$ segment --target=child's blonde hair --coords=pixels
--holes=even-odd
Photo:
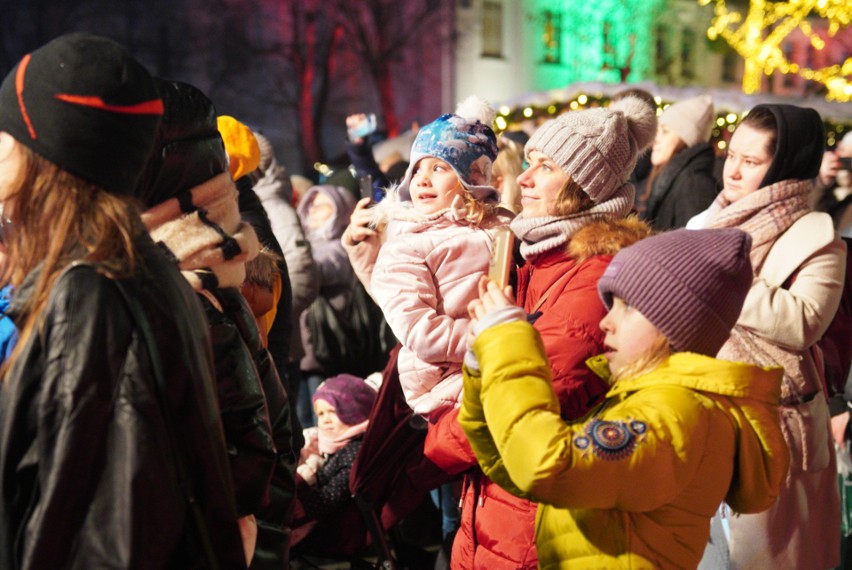
[[[498,138],[498,153],[492,167],[492,180],[502,179],[497,189],[500,195],[500,204],[516,214],[521,211],[521,193],[517,178],[523,171],[523,147],[514,141],[502,136]]]
[[[477,200],[465,187],[463,193],[463,198],[468,211],[467,220],[472,224],[477,226],[481,225],[486,218],[494,212],[494,204],[480,200]]]
[[[651,371],[655,369],[667,359],[674,352],[668,339],[661,333],[648,350],[636,359],[616,372],[612,373],[609,380],[612,385],[623,379],[634,378]]]

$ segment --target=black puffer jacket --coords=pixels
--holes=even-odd
[[[715,157],[712,147],[707,143],[701,143],[685,149],[675,155],[655,179],[644,216],[656,231],[685,227],[689,219],[708,208],[715,198],[720,189],[713,175]]]
[[[195,295],[177,269],[144,234],[136,240],[142,266],[132,278],[121,280],[122,287],[138,300],[150,326],[167,388],[161,395],[173,418],[173,429],[169,429],[155,389],[156,381],[151,362],[153,355],[116,284],[90,266],[82,265],[67,270],[56,282],[43,314],[42,331],[30,337],[0,386],[0,569],[121,568],[148,569],[206,567],[193,520],[178,482],[173,445],[183,459],[214,553],[222,568],[245,568],[213,378],[212,360],[205,318]],[[11,313],[14,318],[33,287],[37,274],[30,274],[15,294]]]

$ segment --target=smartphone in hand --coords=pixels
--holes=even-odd
[[[370,198],[371,203],[373,200],[373,181],[371,175],[367,175],[360,177],[359,184],[360,198]]]
[[[502,228],[496,233],[492,247],[492,255],[489,264],[488,278],[493,281],[503,290],[509,283],[510,274],[513,263],[513,254],[515,237],[511,230],[507,228]]]

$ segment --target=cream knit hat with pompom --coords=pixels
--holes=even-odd
[[[528,160],[530,151],[537,150],[549,157],[571,176],[597,205],[604,202],[626,183],[635,165],[638,154],[652,142],[656,132],[657,122],[655,113],[645,102],[635,97],[627,97],[613,103],[608,107],[569,112],[543,124],[533,135],[524,148]]]

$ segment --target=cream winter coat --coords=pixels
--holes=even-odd
[[[846,255],[844,243],[835,235],[830,216],[812,211],[799,219],[775,241],[746,299],[738,324],[775,344],[801,353],[800,368],[786,371],[783,392],[804,395],[797,402],[782,398],[781,417],[784,435],[791,452],[791,467],[783,490],[774,506],[764,514],[734,516],[731,521],[731,559],[733,568],[831,568],[839,563],[840,511],[837,487],[835,457],[830,430],[828,408],[817,369],[809,351],[826,330],[837,309],[844,280]],[[724,346],[718,357],[726,358]],[[795,274],[795,281],[789,286],[789,279]]]

